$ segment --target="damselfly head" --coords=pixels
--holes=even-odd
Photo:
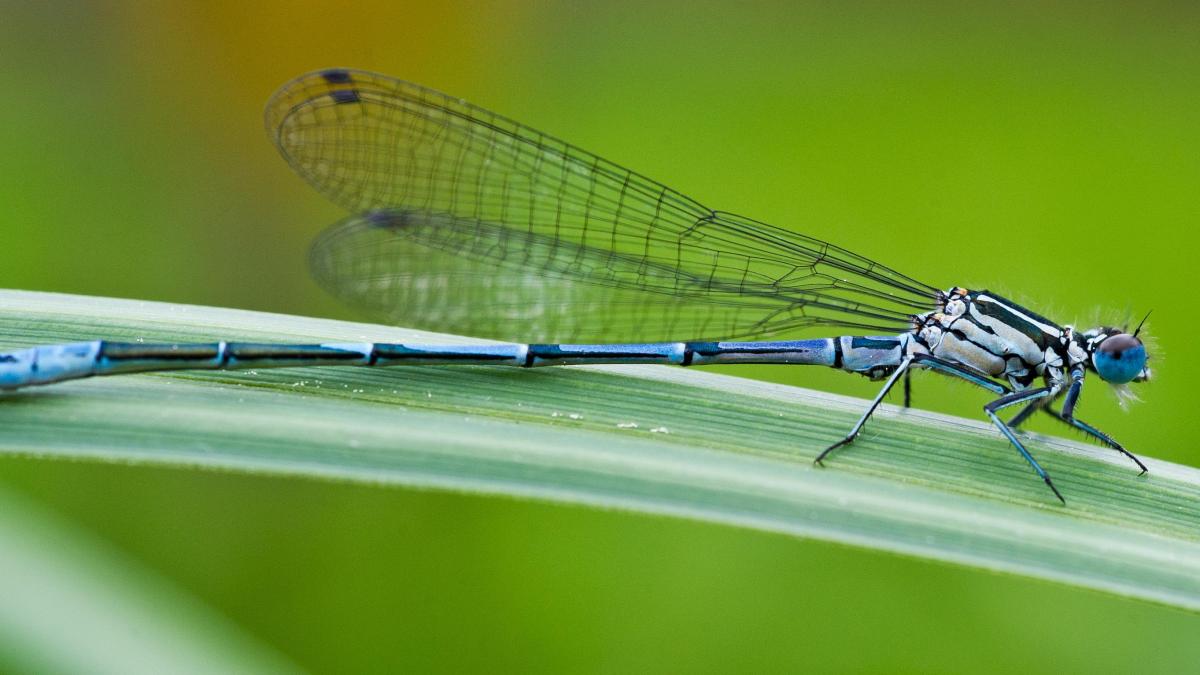
[[[1102,379],[1113,384],[1122,384],[1150,380],[1151,372],[1147,365],[1148,355],[1145,345],[1136,333],[1128,334],[1112,328],[1099,329],[1089,343],[1093,367]]]

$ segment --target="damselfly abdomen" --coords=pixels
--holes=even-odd
[[[903,376],[907,406],[911,370],[920,367],[961,378],[996,394],[984,412],[1061,500],[1053,483],[1012,430],[1040,409],[1144,465],[1112,438],[1073,416],[1088,371],[1116,386],[1149,379],[1148,356],[1136,330],[1100,327],[1078,332],[986,291],[931,286],[828,243],[710,208],[645,177],[506,118],[424,87],[363,71],[329,70],[301,77],[282,88],[267,105],[267,128],[282,154],[303,178],[354,215],[331,227],[313,246],[310,263],[317,280],[336,296],[382,319],[433,329],[503,339],[523,338],[524,344],[461,346],[394,344],[149,344],[100,341],[38,347],[0,355],[0,390],[98,375],[178,369],[258,368],[309,365],[493,364],[526,367],[594,363],[666,363],[686,366],[725,363],[821,364],[887,381],[848,435],[819,454],[816,463],[855,438],[882,399]],[[815,326],[848,329],[851,337],[785,339]],[[1013,406],[1021,410],[1007,423],[997,413]]]

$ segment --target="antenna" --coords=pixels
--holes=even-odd
[[[1137,328],[1133,334],[1133,337],[1137,337],[1145,322],[1148,318],[1152,312],[1152,310],[1147,312],[1147,313],[1140,323],[1139,323]]]

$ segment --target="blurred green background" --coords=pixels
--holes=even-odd
[[[1139,388],[1144,401],[1125,414],[1099,380],[1089,383],[1079,414],[1146,455],[1200,466],[1191,424],[1200,364],[1184,356],[1200,320],[1191,285],[1200,208],[1200,9],[1189,3],[855,4],[836,3],[380,3],[207,2],[3,3],[0,126],[1,280],[6,287],[196,303],[353,319],[306,278],[307,241],[341,214],[287,169],[262,130],[262,105],[275,88],[298,73],[334,65],[377,70],[457,94],[629,166],[714,206],[823,237],[933,284],[990,287],[1066,323],[1121,322],[1153,308],[1155,381]],[[887,672],[1183,670],[1200,662],[1196,615],[1049,585],[818,543],[677,521],[507,500],[195,472],[3,459],[0,481],[106,537],[304,666],[318,670],[709,672],[820,669]],[[878,385],[830,371],[774,367],[732,371],[861,397]],[[917,380],[917,405],[977,418],[984,397],[964,387],[927,375]]]

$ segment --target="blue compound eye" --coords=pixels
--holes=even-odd
[[[1098,346],[1092,357],[1093,364],[1100,377],[1109,383],[1122,384],[1132,381],[1142,373],[1147,359],[1145,347],[1139,339],[1127,334],[1118,334],[1107,338]]]

